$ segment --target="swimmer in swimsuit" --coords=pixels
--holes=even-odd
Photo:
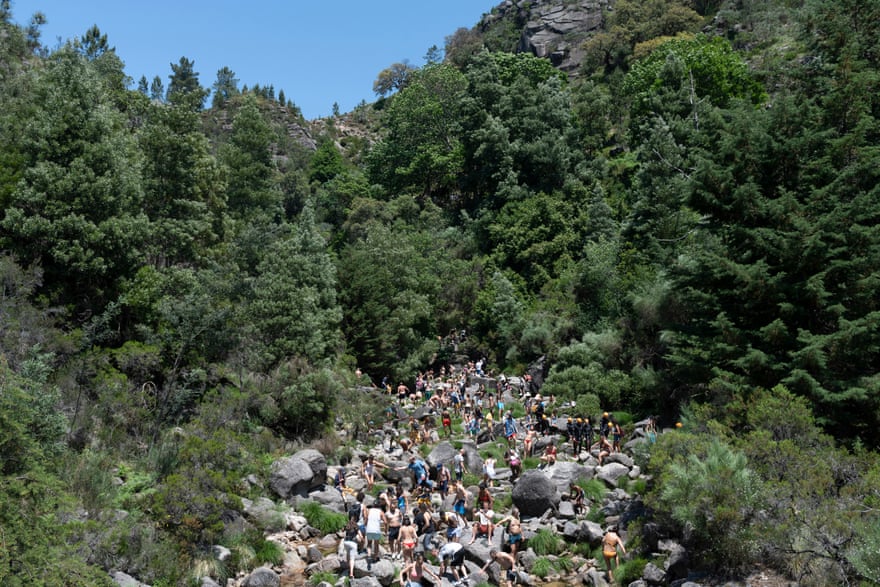
[[[615,531],[617,527],[611,526],[608,530],[602,540],[603,555],[608,573],[609,580],[613,582],[612,563],[613,561],[615,566],[619,566],[619,560],[618,547],[622,553],[627,554],[622,540]]]

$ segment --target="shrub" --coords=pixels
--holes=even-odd
[[[546,528],[541,528],[529,541],[529,545],[538,556],[552,555],[556,555],[560,553],[563,547],[561,538],[554,532]]]
[[[642,578],[643,573],[647,562],[645,559],[639,558],[627,561],[622,561],[618,568],[614,570],[615,579],[618,584],[623,585],[627,585]]]
[[[299,511],[304,515],[310,525],[325,534],[335,533],[345,527],[348,520],[346,513],[334,512],[313,501],[303,501],[298,506]]]
[[[550,559],[542,556],[536,559],[531,570],[531,574],[543,579],[549,575],[553,569],[553,565]]]
[[[578,485],[584,489],[586,499],[590,501],[601,501],[607,493],[608,490],[604,482],[598,479],[591,479],[589,480],[579,480]]]
[[[310,576],[308,581],[310,585],[316,586],[322,583],[326,583],[328,584],[335,585],[337,581],[338,577],[334,573],[327,571],[321,571],[315,573]]]

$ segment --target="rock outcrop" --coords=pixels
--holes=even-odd
[[[552,0],[505,0],[490,13],[484,16],[477,28],[484,33],[500,21],[513,21],[516,26],[521,27],[521,37],[516,48],[517,52],[529,52],[539,57],[549,59],[554,66],[571,75],[577,73],[584,58],[584,53],[581,47],[583,41],[600,30],[603,22],[603,10],[610,4],[609,0],[576,0],[572,1]]]

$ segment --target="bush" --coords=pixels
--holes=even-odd
[[[647,561],[639,558],[627,561],[622,561],[618,568],[614,570],[615,579],[618,584],[623,585],[627,585],[642,578]]]
[[[334,512],[313,501],[303,501],[298,505],[298,509],[304,516],[310,525],[325,534],[334,533],[344,528],[348,521],[347,515],[339,512]]]
[[[553,565],[550,559],[542,556],[536,559],[531,570],[531,574],[543,579],[551,573],[553,569]]]
[[[559,535],[552,531],[546,528],[541,528],[529,541],[529,545],[538,556],[553,555],[558,555],[562,550],[563,546],[563,542]]]

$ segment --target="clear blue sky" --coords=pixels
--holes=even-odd
[[[233,70],[241,85],[273,86],[300,107],[307,119],[329,115],[335,101],[343,112],[352,110],[361,100],[375,101],[372,85],[379,72],[395,62],[409,61],[413,66],[422,66],[429,46],[444,47],[445,38],[460,27],[471,28],[501,0],[375,0],[175,0],[12,0],[13,21],[25,25],[37,10],[45,14],[48,22],[41,28],[43,44],[53,48],[61,42],[81,36],[96,23],[125,64],[125,72],[136,82],[143,74],[149,81],[159,74],[167,88],[171,62],[177,64],[182,55],[193,61],[202,86],[210,88],[223,65]]]

